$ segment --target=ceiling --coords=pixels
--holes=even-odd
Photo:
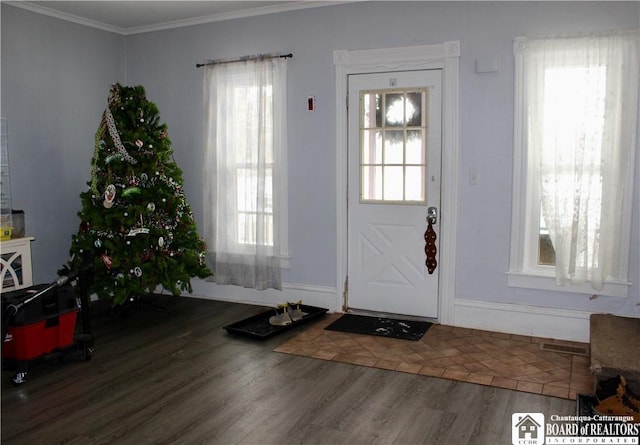
[[[287,1],[188,1],[120,0],[118,1],[7,1],[8,4],[66,20],[126,35],[163,29],[265,14],[330,5],[343,2],[329,1],[291,0]]]

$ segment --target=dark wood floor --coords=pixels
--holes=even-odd
[[[1,444],[285,444],[302,443],[325,444],[511,444],[511,417],[513,412],[538,412],[563,415],[575,413],[575,403],[567,400],[421,376],[276,353],[271,350],[296,333],[291,331],[264,341],[260,341],[229,335],[221,327],[265,309],[251,306],[186,298],[167,297],[163,302],[171,308],[170,314],[140,310],[126,317],[98,314],[93,322],[96,345],[92,361],[84,361],[81,355],[68,356],[64,363],[50,362],[31,368],[28,382],[18,388],[8,385],[12,372],[2,372]]]

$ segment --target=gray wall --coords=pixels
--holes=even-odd
[[[27,235],[36,236],[32,246],[34,280],[38,283],[51,281],[57,277],[56,272],[68,259],[71,236],[78,229],[79,219],[76,214],[81,209],[79,193],[85,189],[90,176],[95,133],[105,106],[110,84],[124,78],[124,37],[33,13],[2,3],[1,8],[1,115],[7,118],[8,125],[11,186],[14,208],[24,210]]]
[[[69,235],[75,230],[78,195],[89,176],[93,137],[106,96],[108,84],[125,74],[128,84],[143,84],[168,125],[177,163],[184,171],[186,193],[198,219],[202,213],[203,156],[202,73],[194,64],[210,58],[226,58],[272,51],[293,52],[294,58],[289,61],[289,128],[290,248],[293,262],[283,278],[286,282],[336,287],[334,67],[331,53],[337,49],[359,49],[441,43],[448,40],[461,41],[460,104],[460,196],[456,296],[468,299],[639,315],[640,267],[639,180],[637,155],[630,276],[633,285],[628,299],[602,297],[592,301],[587,296],[510,288],[505,285],[509,259],[513,138],[513,38],[520,35],[631,28],[640,23],[640,4],[633,2],[405,2],[373,2],[317,8],[127,36],[124,60],[122,38],[2,6],[2,73],[3,113],[9,116],[13,158],[22,175],[12,187],[22,190],[16,204],[29,212],[29,231],[37,237],[35,268],[42,280],[65,258]],[[41,111],[35,121],[21,103],[22,90],[39,92],[27,103],[31,109],[38,106],[57,111],[69,94],[76,101],[59,116]],[[32,52],[55,64],[59,58],[75,60],[59,66],[60,73],[34,70],[32,57],[23,53]],[[476,74],[473,69],[476,59],[497,59],[501,65],[498,73]],[[69,91],[56,100],[44,94],[59,83],[52,75],[62,75]],[[46,175],[39,185],[24,173],[31,163]],[[311,114],[304,110],[307,95],[316,95],[317,111]],[[101,70],[75,58],[77,53],[87,51]],[[479,171],[479,185],[469,185],[468,176],[471,169]],[[55,42],[50,50],[41,49],[38,42],[43,36]],[[6,84],[5,75],[8,71],[21,81],[17,87]],[[15,39],[10,55],[5,54],[5,39]],[[24,23],[9,25],[4,12]],[[5,62],[20,65],[5,69]],[[105,56],[95,61],[97,52]],[[51,253],[40,253],[46,247]]]
[[[471,2],[371,2],[298,11],[131,36],[127,37],[127,74],[129,83],[143,83],[169,123],[178,163],[185,171],[186,187],[196,214],[201,214],[202,104],[202,74],[193,64],[211,58],[225,58],[272,51],[293,52],[294,57],[289,63],[289,126],[290,238],[292,265],[284,280],[296,283],[335,286],[335,146],[333,50],[404,46],[460,40],[462,53],[460,80],[461,140],[460,197],[456,295],[461,298],[565,308],[638,314],[640,269],[638,255],[638,179],[636,191],[630,280],[635,283],[628,299],[603,297],[592,301],[586,296],[510,288],[506,286],[509,257],[513,136],[513,38],[520,35],[637,27],[640,19],[639,3]],[[499,60],[499,73],[476,74],[473,67],[477,58]],[[307,95],[317,96],[317,112],[309,113],[304,110]],[[480,185],[468,185],[469,169],[478,169]]]

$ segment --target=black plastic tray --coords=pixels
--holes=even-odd
[[[273,326],[269,324],[269,318],[275,314],[275,310],[271,309],[240,321],[223,327],[228,333],[242,335],[254,338],[264,339],[301,325],[311,320],[319,317],[325,315],[329,309],[305,305],[300,305],[303,315],[302,319],[285,326]]]

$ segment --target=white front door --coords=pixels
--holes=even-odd
[[[348,115],[348,279],[347,308],[351,309],[434,318],[438,317],[438,267],[431,274],[426,267],[425,239],[428,211],[435,209],[438,215],[432,227],[439,234],[439,211],[440,207],[442,69],[348,75],[349,110]]]

